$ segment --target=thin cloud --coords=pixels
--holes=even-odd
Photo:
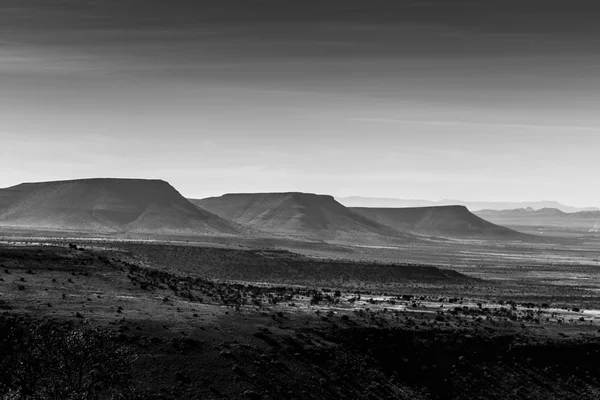
[[[371,123],[400,124],[417,124],[440,125],[456,125],[475,126],[498,127],[513,128],[536,129],[549,129],[572,130],[581,130],[597,132],[600,132],[600,127],[588,126],[566,125],[553,125],[531,124],[493,123],[495,122],[465,121],[439,120],[400,119],[389,118],[353,117],[355,118],[346,118],[347,121]]]

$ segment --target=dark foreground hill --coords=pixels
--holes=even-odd
[[[227,194],[222,196],[191,201],[200,207],[218,215],[223,218],[267,232],[282,235],[339,242],[370,243],[384,243],[396,241],[417,240],[411,236],[401,233],[389,227],[369,219],[348,209],[336,201],[332,196],[293,192],[283,193]]]
[[[528,236],[521,233],[489,222],[473,214],[465,206],[439,206],[435,207],[395,208],[366,208],[358,207],[350,209],[353,211],[375,221],[401,231],[408,231],[423,234],[453,237],[492,238],[519,239]]]
[[[0,226],[13,228],[52,231],[61,231],[102,234],[185,235],[240,235],[244,229],[207,211],[198,209],[169,184],[161,180],[123,179],[84,179],[78,180],[32,183],[26,183],[0,190]]]

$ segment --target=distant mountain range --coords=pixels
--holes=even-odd
[[[538,230],[550,229],[557,230],[568,230],[583,233],[600,233],[600,210],[594,211],[581,211],[570,213],[565,212],[555,208],[544,208],[537,210],[530,208],[520,208],[511,210],[484,210],[476,211],[475,214],[492,222],[519,229],[526,227]]]
[[[392,207],[396,208],[403,207],[424,207],[439,206],[462,205],[473,211],[488,209],[491,210],[503,210],[525,208],[541,209],[544,208],[553,208],[558,209],[564,212],[591,211],[595,211],[600,209],[592,207],[584,208],[573,207],[554,201],[516,202],[482,202],[458,200],[450,200],[446,199],[437,201],[418,199],[377,198],[376,198],[352,196],[354,197],[339,197],[335,199],[347,207],[359,207],[382,208]]]
[[[325,240],[331,242],[380,243],[415,240],[415,238],[353,212],[336,201],[333,196],[294,192],[279,193],[226,194],[226,195],[198,200],[191,200],[194,204],[223,218],[267,232],[280,235]]]
[[[223,196],[191,201],[195,204],[226,219],[264,231],[273,233],[323,239],[329,241],[339,241],[368,242],[398,239],[411,240],[409,235],[463,238],[530,240],[531,236],[486,221],[472,213],[465,206],[450,206],[411,208],[346,208],[331,196],[302,193],[258,193],[256,194],[228,194]]]
[[[203,199],[186,199],[166,181],[157,180],[97,178],[64,181],[25,183],[0,190],[0,231],[19,230],[65,234],[76,234],[136,238],[141,236],[152,238],[223,236],[256,239],[290,238],[296,240],[324,241],[329,243],[387,245],[423,242],[431,237],[530,240],[534,237],[491,223],[472,213],[464,206],[451,206],[408,208],[349,208],[336,201],[332,196],[298,192],[230,194]],[[512,220],[508,217],[498,214],[494,218]]]

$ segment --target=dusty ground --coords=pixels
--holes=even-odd
[[[599,398],[600,378],[597,373],[597,360],[600,347],[600,315],[593,291],[547,284],[543,276],[535,286],[500,280],[476,279],[431,267],[313,259],[284,251],[130,243],[77,243],[77,249],[51,242],[22,243],[0,245],[0,307],[5,313],[30,315],[39,319],[78,324],[85,322],[111,328],[122,342],[138,354],[133,370],[136,384],[161,398],[359,399],[432,399]],[[332,276],[343,270],[344,279],[332,280]]]

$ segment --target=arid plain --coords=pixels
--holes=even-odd
[[[69,385],[71,396],[108,398],[213,399],[479,399],[592,399],[600,396],[597,359],[600,348],[599,239],[594,233],[547,237],[523,233],[487,222],[461,206],[398,211],[393,218],[366,216],[338,203],[332,197],[299,193],[233,195],[190,202],[163,181],[86,180],[39,184],[0,190],[0,300],[4,332],[36,332],[44,326],[62,332],[101,332],[110,348],[119,350],[124,367],[119,379],[94,381],[101,367],[82,369],[80,380],[90,385]],[[24,369],[20,373],[2,374],[2,395],[53,398],[48,389],[61,380],[77,382],[69,374],[55,375]],[[52,364],[39,353],[33,360],[14,350],[7,359]],[[19,337],[2,335],[3,351]]]

